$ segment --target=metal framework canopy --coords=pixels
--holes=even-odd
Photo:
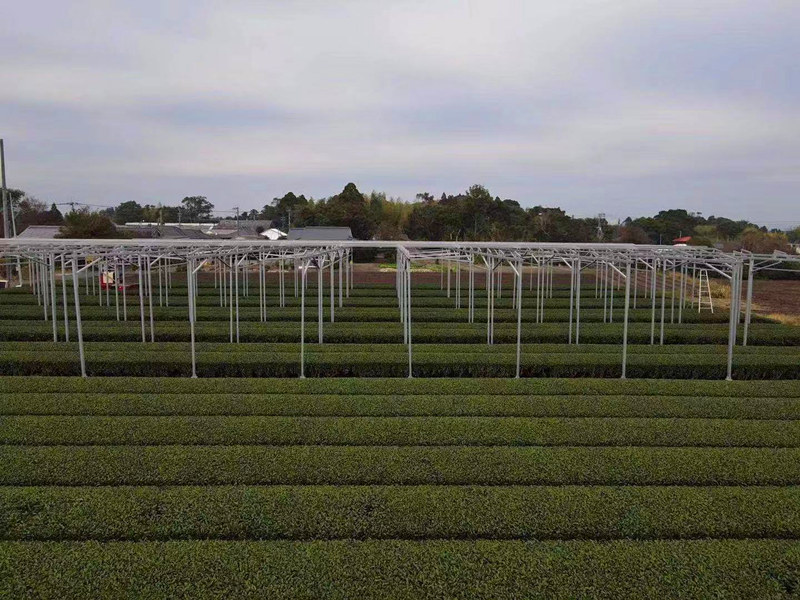
[[[278,265],[279,305],[285,307],[286,273],[293,274],[295,296],[301,297],[300,352],[300,375],[304,373],[305,292],[309,271],[317,270],[318,343],[323,343],[323,271],[330,270],[330,321],[334,321],[335,270],[338,266],[339,308],[353,286],[352,256],[355,248],[393,249],[397,255],[396,291],[404,342],[408,346],[409,376],[413,374],[411,334],[411,263],[418,261],[447,261],[448,298],[452,265],[457,269],[455,307],[461,308],[462,268],[467,270],[467,321],[475,321],[476,271],[483,273],[487,298],[487,344],[494,344],[494,303],[502,292],[502,267],[513,273],[512,306],[517,310],[517,377],[520,373],[523,283],[524,268],[529,267],[531,296],[536,271],[536,324],[544,320],[545,298],[552,297],[552,271],[560,267],[570,272],[569,327],[568,343],[580,343],[581,273],[589,269],[595,273],[595,297],[610,297],[612,321],[614,289],[624,288],[622,377],[627,363],[628,315],[633,285],[633,302],[636,309],[640,271],[644,274],[645,298],[649,295],[652,310],[650,344],[656,343],[656,298],[660,279],[661,294],[659,342],[663,345],[667,276],[672,283],[671,310],[678,296],[678,324],[687,301],[687,281],[691,281],[693,303],[695,274],[711,272],[730,281],[731,290],[727,376],[731,378],[732,356],[742,308],[742,285],[745,266],[748,273],[743,343],[747,343],[747,333],[750,322],[753,272],[776,267],[792,258],[785,254],[759,255],[744,252],[728,253],[706,247],[592,243],[585,244],[565,243],[319,240],[275,240],[164,239],[104,240],[12,238],[0,240],[0,261],[19,286],[25,282],[26,265],[29,285],[43,303],[44,318],[53,322],[53,339],[58,342],[56,288],[56,272],[60,266],[64,312],[64,339],[69,342],[66,276],[71,273],[82,375],[86,374],[80,311],[79,281],[81,273],[88,292],[90,279],[95,287],[97,276],[113,278],[114,286],[100,285],[99,302],[110,306],[110,286],[113,290],[118,321],[120,317],[119,292],[122,287],[122,317],[127,321],[126,270],[137,277],[142,339],[147,342],[145,314],[149,312],[150,342],[155,341],[153,299],[168,306],[173,273],[177,267],[186,268],[193,377],[195,373],[195,336],[197,273],[204,267],[212,272],[220,290],[220,306],[230,306],[230,342],[239,342],[239,316],[240,276],[245,295],[249,293],[251,270],[257,269],[262,323],[266,321],[266,268]],[[157,277],[157,295],[153,286],[153,272]]]

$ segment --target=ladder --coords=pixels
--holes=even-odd
[[[704,307],[704,294],[706,298],[705,307],[709,309],[713,315],[714,312],[709,279],[708,270],[706,269],[700,269],[698,277],[698,313],[702,311]]]

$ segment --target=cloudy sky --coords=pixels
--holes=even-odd
[[[321,1],[154,0],[122,1],[30,0],[5,4],[0,25],[0,134],[6,141],[9,184],[49,201],[75,200],[106,206],[124,201],[175,204],[185,195],[205,195],[221,209],[258,207],[289,190],[317,197],[332,195],[353,180],[363,192],[375,189],[409,200],[419,191],[454,193],[481,182],[494,194],[529,204],[559,205],[573,215],[637,216],[675,207],[778,225],[800,223],[800,2],[796,0],[522,0]]]

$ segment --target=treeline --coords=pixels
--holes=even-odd
[[[538,205],[526,208],[517,201],[494,196],[482,185],[473,185],[465,192],[454,195],[443,194],[438,198],[427,192],[418,194],[412,203],[392,198],[381,192],[361,193],[354,183],[348,183],[340,193],[327,198],[317,199],[289,192],[258,209],[241,210],[239,219],[270,221],[274,227],[286,230],[292,227],[319,226],[349,226],[357,239],[395,240],[399,239],[428,240],[579,242],[621,242],[645,244],[672,244],[676,238],[690,237],[689,244],[715,246],[730,250],[742,248],[757,252],[791,251],[790,242],[800,242],[800,227],[788,232],[770,231],[751,222],[713,216],[707,217],[681,209],[664,210],[652,217],[627,218],[622,223],[611,223],[603,218],[579,218],[568,215],[563,209]],[[13,191],[18,232],[30,225],[63,225],[63,237],[114,237],[114,224],[133,222],[177,223],[218,221],[214,205],[204,196],[187,196],[176,206],[145,204],[129,201],[96,213],[88,205],[63,215],[55,204],[49,206],[17,189]]]

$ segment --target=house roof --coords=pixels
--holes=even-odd
[[[288,231],[287,240],[311,240],[334,241],[345,241],[354,239],[350,227],[336,227],[321,226],[317,227],[293,228]]]
[[[17,236],[18,238],[35,239],[55,239],[55,237],[59,232],[60,226],[31,225],[29,226]]]

